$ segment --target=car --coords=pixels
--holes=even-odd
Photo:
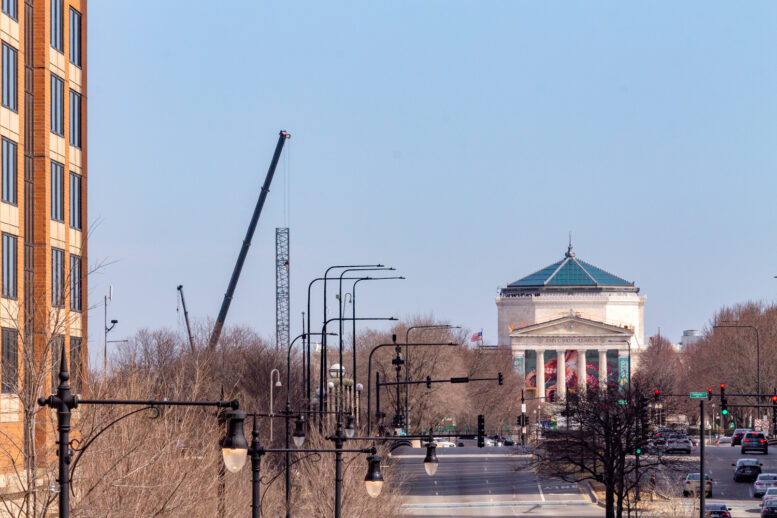
[[[755,459],[747,458],[741,458],[734,464],[731,465],[735,468],[733,478],[735,482],[745,481],[746,480],[751,481],[755,480],[762,470],[761,469],[762,464]]]
[[[693,495],[699,492],[700,480],[700,473],[689,473],[686,477],[683,483],[683,488],[682,492],[683,496]],[[704,475],[706,490],[706,497],[712,497],[712,478],[706,474]]]
[[[687,438],[681,438],[678,436],[674,436],[676,437],[667,439],[664,449],[664,453],[677,452],[683,452],[689,454],[691,453],[691,441]]]
[[[515,441],[512,438],[508,437],[504,437],[503,440],[503,445],[506,446],[513,446],[515,445]]]
[[[732,435],[732,439],[731,446],[741,445],[742,440],[745,434],[752,430],[743,428],[735,429]]]
[[[762,506],[766,504],[767,502],[772,501],[776,501],[777,499],[777,486],[773,487],[771,487],[767,489],[762,498]]]
[[[741,447],[741,453],[745,453],[748,451],[759,451],[766,455],[768,454],[768,444],[767,439],[763,432],[750,431],[745,434],[742,440]]]
[[[456,440],[456,447],[468,447],[477,446],[477,437],[474,435],[460,435]]]
[[[763,503],[763,506],[761,512],[761,518],[777,518],[777,501],[773,500],[768,501]]]
[[[757,477],[753,485],[753,496],[757,498],[761,498],[768,488],[772,487],[777,486],[777,473],[760,473]]]
[[[716,441],[717,446],[718,445],[727,444],[731,444],[733,439],[729,436],[724,436],[726,435],[722,436],[719,436]]]
[[[710,502],[705,504],[705,512],[704,516],[711,518],[731,518],[731,514],[730,511],[725,504],[721,503],[716,503]]]
[[[440,448],[447,448],[456,447],[456,444],[447,440],[440,438],[434,438],[433,440],[437,447]]]

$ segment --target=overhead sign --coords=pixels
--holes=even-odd
[[[690,398],[693,399],[706,399],[707,397],[707,393],[705,392],[691,392],[690,394]]]

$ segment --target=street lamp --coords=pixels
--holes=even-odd
[[[368,471],[365,477],[365,487],[367,492],[370,497],[375,498],[380,495],[384,481],[380,469],[380,461],[383,459],[378,455],[374,454],[367,457],[368,465]]]
[[[432,476],[436,473],[438,466],[438,459],[436,455],[436,446],[431,437],[427,445],[427,449],[426,456],[424,460],[424,467],[426,472],[428,476]]]
[[[222,444],[222,454],[226,469],[232,473],[237,473],[242,469],[246,462],[248,450],[248,445],[245,438],[243,427],[244,420],[246,416],[244,412],[237,410],[227,413],[227,432]]]
[[[355,433],[354,416],[349,414],[346,417],[345,433],[347,438],[352,438]]]

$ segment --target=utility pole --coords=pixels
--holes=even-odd
[[[521,390],[521,443],[524,447],[526,443],[526,425],[528,420],[526,414],[526,406],[524,394],[524,389]]]
[[[704,400],[700,398],[700,487],[700,510],[699,517],[704,518],[705,516],[706,483],[705,474],[705,423]]]

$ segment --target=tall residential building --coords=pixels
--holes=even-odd
[[[49,395],[61,348],[65,347],[71,370],[71,384],[80,392],[86,360],[87,300],[86,258],[87,212],[87,51],[86,40],[87,0],[1,0],[0,37],[2,44],[0,123],[2,177],[0,205],[1,257],[0,340],[0,491],[12,484],[10,457],[18,470],[28,468],[30,461],[24,456],[32,449],[38,450],[32,458],[41,459],[49,455],[41,450],[52,441],[47,411],[39,412],[35,427],[25,427],[24,407],[28,398]]]

